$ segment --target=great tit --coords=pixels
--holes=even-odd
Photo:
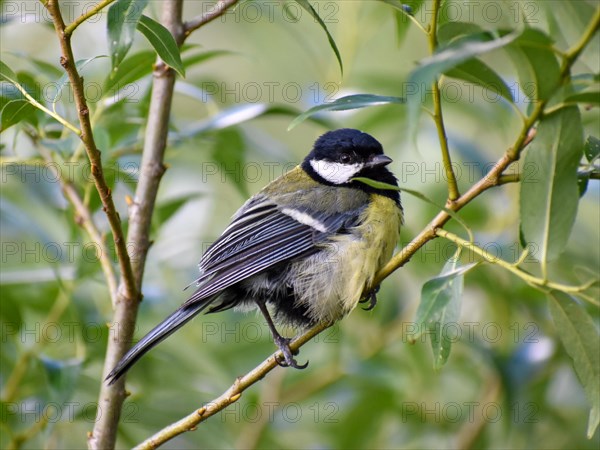
[[[107,377],[109,384],[115,383],[141,356],[201,312],[213,313],[236,307],[257,307],[264,316],[276,343],[283,355],[281,365],[302,368],[307,366],[296,363],[289,345],[290,340],[280,336],[273,321],[300,327],[339,320],[357,306],[366,287],[370,286],[378,270],[390,259],[397,241],[402,218],[402,209],[398,191],[377,187],[376,183],[366,184],[354,178],[361,177],[397,186],[397,179],[386,167],[392,160],[383,153],[382,145],[370,135],[354,129],[340,129],[326,133],[317,139],[312,150],[300,165],[273,181],[246,202],[238,211],[220,237],[206,250],[199,264],[200,274],[195,292],[183,305],[142,338],[120,361]],[[370,307],[374,306],[375,298],[373,292]]]

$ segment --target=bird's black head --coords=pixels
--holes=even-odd
[[[312,150],[302,163],[302,168],[315,180],[325,184],[357,188],[369,192],[374,192],[391,198],[399,203],[399,192],[392,190],[377,189],[364,183],[351,180],[357,177],[362,177],[397,186],[397,181],[395,177],[385,166],[393,161],[384,154],[382,145],[374,138],[368,134],[354,129],[340,129],[325,133],[317,139]]]

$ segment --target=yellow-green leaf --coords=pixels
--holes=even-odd
[[[549,308],[559,336],[567,352],[572,359],[574,368],[591,405],[591,409],[588,423],[587,436],[591,439],[600,422],[600,338],[598,330],[592,319],[582,306],[578,304],[566,294],[558,291],[552,291],[549,295]]]
[[[562,108],[543,118],[539,125],[535,139],[526,151],[523,166],[534,168],[529,176],[523,179],[520,185],[520,206],[521,232],[525,242],[535,244],[539,249],[539,259],[545,268],[546,262],[557,258],[565,248],[576,216],[579,195],[577,177],[577,171],[583,148],[583,131],[580,114],[576,106]]]

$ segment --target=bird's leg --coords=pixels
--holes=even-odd
[[[369,304],[366,308],[362,308],[363,310],[368,311],[372,310],[376,305],[377,303],[377,293],[379,292],[380,286],[376,286],[369,294],[368,296],[358,302],[361,303],[369,302]]]
[[[256,301],[256,303],[267,322],[267,324],[272,334],[275,343],[283,355],[284,361],[276,360],[278,364],[283,367],[292,367],[298,369],[305,369],[308,365],[308,360],[304,365],[299,365],[293,357],[293,355],[298,353],[298,351],[294,352],[291,349],[289,345],[291,339],[282,337],[278,332],[264,302]]]

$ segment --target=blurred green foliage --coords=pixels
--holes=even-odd
[[[457,246],[439,239],[430,242],[382,284],[377,308],[370,312],[357,311],[301,349],[300,361],[311,360],[306,372],[277,369],[243,395],[240,401],[164,447],[173,448],[599,448],[599,432],[586,439],[590,404],[560,338],[571,331],[554,325],[561,303],[557,300],[550,315],[545,295],[494,264],[480,264],[465,275],[460,319],[446,323],[441,335],[454,346],[444,367],[435,371],[429,340],[435,334],[416,319],[423,284],[440,274]],[[181,289],[195,279],[196,261],[247,197],[300,161],[319,134],[333,127],[356,127],[376,136],[394,161],[391,167],[403,187],[417,190],[442,205],[447,194],[436,129],[429,117],[397,103],[318,115],[286,132],[292,118],[312,107],[354,93],[410,98],[431,109],[431,91],[414,85],[417,62],[428,62],[427,40],[412,19],[426,27],[432,17],[432,2],[410,1],[412,20],[400,1],[310,1],[321,22],[293,2],[245,1],[192,36],[180,52],[186,77],[177,80],[166,160],[168,168],[160,187],[136,336],[142,336],[187,298]],[[113,311],[94,245],[78,223],[78,216],[63,196],[56,172],[73,180],[103,234],[110,232],[79,141],[56,121],[31,105],[6,81],[0,98],[2,179],[0,200],[2,249],[0,317],[1,448],[82,448],[94,422],[106,340],[120,330],[110,323]],[[554,92],[560,56],[578,41],[599,5],[593,1],[457,1],[442,2],[439,33],[440,49],[464,49],[475,34],[484,43],[531,26],[505,49],[475,53],[448,72],[441,84],[444,118],[460,192],[475,183],[512,144],[536,100],[551,97],[550,105],[580,101],[581,127],[590,138],[582,171],[597,166],[599,42],[597,33],[574,66],[572,84],[563,92]],[[118,440],[118,448],[128,448],[214,398],[275,350],[267,329],[258,315],[229,312],[199,317],[142,359],[130,373]],[[128,196],[132,196],[137,177],[155,52],[138,32],[127,55],[118,66],[106,42],[107,14],[105,10],[79,27],[73,40],[76,58],[90,62],[81,66],[97,142],[117,207],[126,222]],[[58,63],[59,50],[49,16],[40,2],[2,2],[1,57],[30,96],[73,123],[77,123],[71,90]],[[506,261],[515,262],[521,253],[519,196],[539,173],[521,160],[510,171],[522,174],[521,184],[508,184],[488,191],[458,214],[472,229],[475,243]],[[574,286],[600,273],[599,185],[591,179],[575,213],[565,252],[544,267],[550,279]],[[399,245],[406,245],[439,211],[434,205],[404,194],[405,223]],[[598,308],[582,303],[574,316],[584,315],[591,347],[598,345]],[[184,13],[187,18],[207,11],[207,2],[188,1]],[[70,2],[64,16],[72,21],[88,3]],[[327,27],[343,60],[344,75],[322,29]],[[538,275],[536,246],[522,266]],[[144,14],[157,18],[158,2],[149,2]],[[464,230],[454,221],[446,229],[463,236]],[[480,260],[463,251],[463,265]],[[113,245],[109,244],[110,260],[116,263]],[[42,156],[50,153],[56,163],[47,163]],[[599,300],[596,286],[588,296]]]

